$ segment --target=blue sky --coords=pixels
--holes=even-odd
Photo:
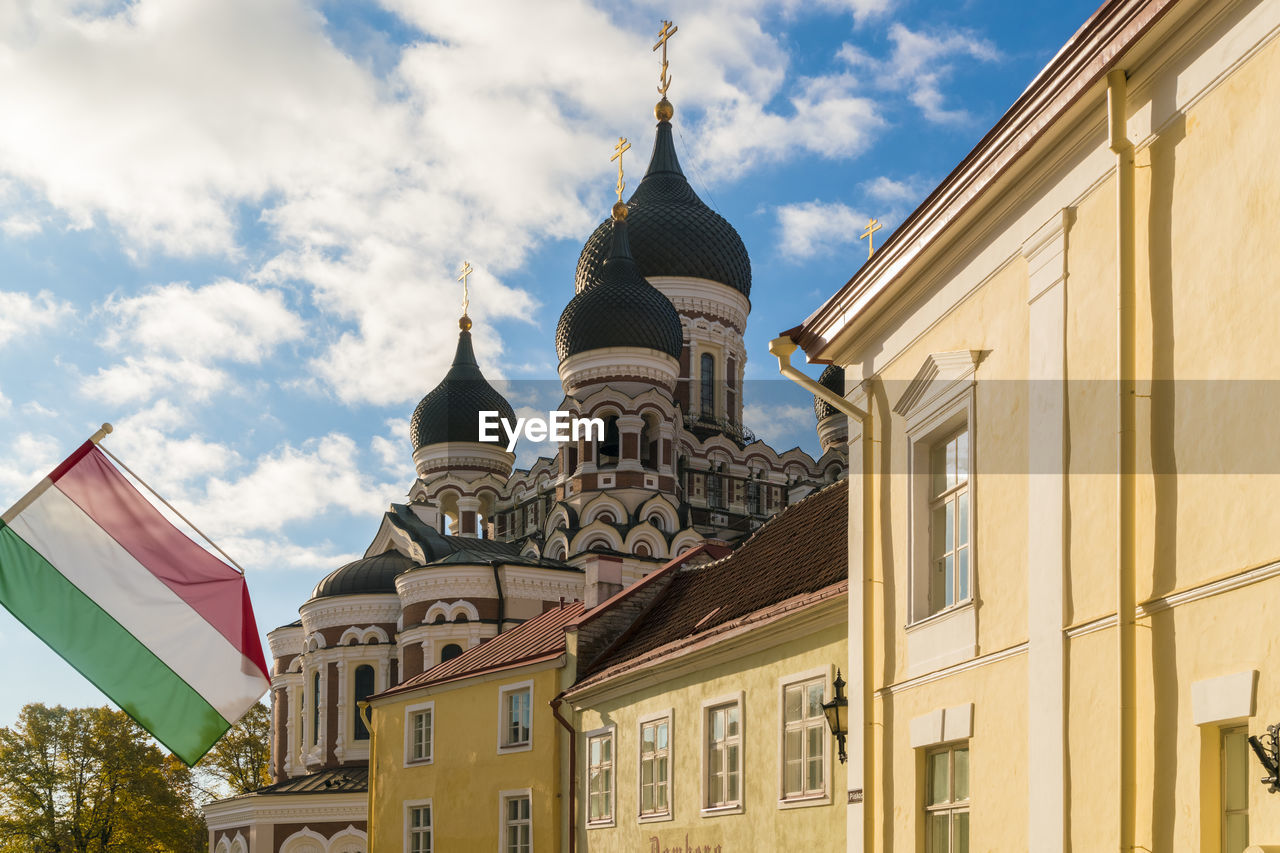
[[[320,576],[363,553],[388,502],[401,499],[413,480],[407,423],[415,403],[443,376],[456,339],[459,263],[470,260],[476,349],[488,376],[505,378],[517,404],[555,396],[554,326],[572,291],[577,252],[613,201],[612,142],[629,137],[628,184],[638,183],[652,143],[658,60],[650,50],[662,17],[677,16],[669,53],[677,148],[694,189],[740,230],[754,263],[746,422],[777,446],[816,449],[809,401],[777,376],[766,342],[807,315],[848,279],[867,255],[857,238],[870,215],[883,221],[882,240],[967,152],[1094,9],[1090,2],[826,0],[713,0],[593,4],[580,0],[473,0],[467,3],[216,0],[39,0],[0,5],[0,504],[8,506],[105,420],[116,424],[109,446],[245,566],[263,630],[288,622]],[[26,702],[97,704],[104,698],[8,615],[0,611],[0,726]]]

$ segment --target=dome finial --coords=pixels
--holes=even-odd
[[[657,43],[651,49],[655,51],[662,47],[662,62],[660,74],[660,82],[657,90],[662,97],[655,109],[655,115],[659,121],[670,121],[674,111],[673,106],[666,96],[672,79],[668,73],[667,42],[678,30],[678,26],[673,26],[671,21],[663,20]]]
[[[631,148],[629,141],[624,137],[620,136],[610,159],[612,161],[616,160],[618,164],[618,175],[616,187],[617,200],[612,209],[612,216],[615,221],[622,221],[626,219],[628,209],[621,196],[625,188],[622,155]]]
[[[469,316],[469,303],[468,276],[474,272],[473,268],[468,261],[464,260],[460,271],[460,275],[457,280],[463,283],[462,315],[459,321],[459,326],[462,331],[469,331],[472,326],[472,322]]]

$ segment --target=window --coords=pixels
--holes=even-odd
[[[969,753],[967,745],[957,745],[926,754],[927,773],[925,811],[926,837],[925,849],[930,853],[967,853],[969,846]]]
[[[531,821],[531,798],[528,792],[508,795],[505,791],[502,797],[502,819],[503,839],[502,848],[505,853],[532,853]]]
[[[1221,802],[1222,853],[1242,853],[1249,844],[1248,809],[1249,758],[1248,735],[1247,727],[1242,726],[1223,729],[1221,735],[1221,765],[1222,769]]]
[[[531,725],[532,683],[525,683],[503,687],[500,691],[500,721],[499,746],[500,750],[522,750],[531,748]]]
[[[714,705],[706,709],[706,784],[705,809],[729,808],[741,805],[742,732],[741,699],[729,703]]]
[[[406,804],[405,830],[405,853],[429,853],[433,850],[432,843],[432,807],[430,801],[422,801]]]
[[[761,513],[760,500],[760,483],[753,479],[747,481],[746,496],[747,512],[753,515]]]
[[[723,508],[724,504],[723,497],[722,480],[720,474],[709,473],[706,479],[708,502],[709,507],[714,508]]]
[[[930,479],[929,508],[931,571],[929,585],[929,612],[934,613],[970,598],[969,560],[969,435],[966,428],[934,444],[930,452],[929,475]]]
[[[639,811],[641,818],[670,815],[670,716],[657,719],[641,722],[640,727],[639,784]]]
[[[461,645],[454,643],[449,643],[442,648],[441,655],[441,662],[445,662],[461,655],[463,651]]]
[[[613,824],[614,769],[613,754],[613,730],[608,730],[602,733],[589,735],[587,739],[588,765],[588,814],[587,819],[589,824]]]
[[[356,668],[354,675],[354,700],[353,704],[354,714],[354,740],[369,740],[369,732],[362,713],[359,704],[375,692],[375,675],[373,667],[368,665],[361,665]]]
[[[708,353],[703,353],[700,360],[701,414],[705,417],[711,417],[715,415],[714,394],[715,370],[714,357]]]
[[[433,759],[433,702],[408,706],[405,711],[405,763],[430,763]]]
[[[826,680],[823,676],[783,686],[782,741],[782,799],[787,800],[823,797],[826,793],[826,761],[828,738],[826,720],[822,709]]]
[[[312,714],[311,737],[312,746],[319,744],[319,732],[320,716],[319,712],[320,704],[320,673],[316,672],[313,676],[312,695]]]

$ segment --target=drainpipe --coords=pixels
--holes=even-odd
[[[505,619],[505,599],[499,573],[500,560],[492,560],[491,566],[497,592],[498,604],[498,616],[497,631],[500,635],[503,631],[503,626]]]
[[[1127,72],[1117,68],[1107,74],[1109,147],[1116,154],[1117,194],[1117,411],[1119,426],[1117,455],[1118,469],[1117,499],[1118,515],[1116,608],[1119,703],[1119,765],[1118,770],[1120,805],[1119,850],[1133,851],[1136,841],[1136,552],[1135,545],[1136,465],[1135,389],[1136,372],[1135,175],[1133,146],[1127,136],[1126,108]]]
[[[874,748],[873,705],[873,597],[874,591],[872,538],[874,530],[874,484],[872,474],[874,459],[870,413],[817,382],[791,365],[790,360],[798,345],[784,334],[770,342],[769,350],[778,360],[780,373],[861,424],[862,490],[861,628],[862,634],[861,688],[857,691],[862,701],[862,849],[870,851],[874,848],[873,808]]]
[[[563,692],[551,700],[549,704],[555,718],[569,733],[568,802],[568,853],[575,853],[576,829],[576,729],[559,713],[559,707],[563,702]]]

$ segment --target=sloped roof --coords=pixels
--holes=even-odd
[[[303,776],[288,779],[260,789],[243,796],[252,796],[278,794],[326,794],[367,792],[368,788],[368,768],[364,766],[350,766],[324,770]]]
[[[585,675],[589,677],[674,642],[685,639],[798,596],[814,593],[848,581],[847,515],[848,481],[840,481],[817,492],[774,517],[729,556],[694,568],[671,567],[675,574],[666,590],[614,644],[588,665]]]
[[[549,610],[468,650],[459,656],[436,666],[375,697],[394,695],[422,687],[506,669],[555,657],[565,651],[565,627],[579,618],[583,612],[583,602],[572,602]]]

